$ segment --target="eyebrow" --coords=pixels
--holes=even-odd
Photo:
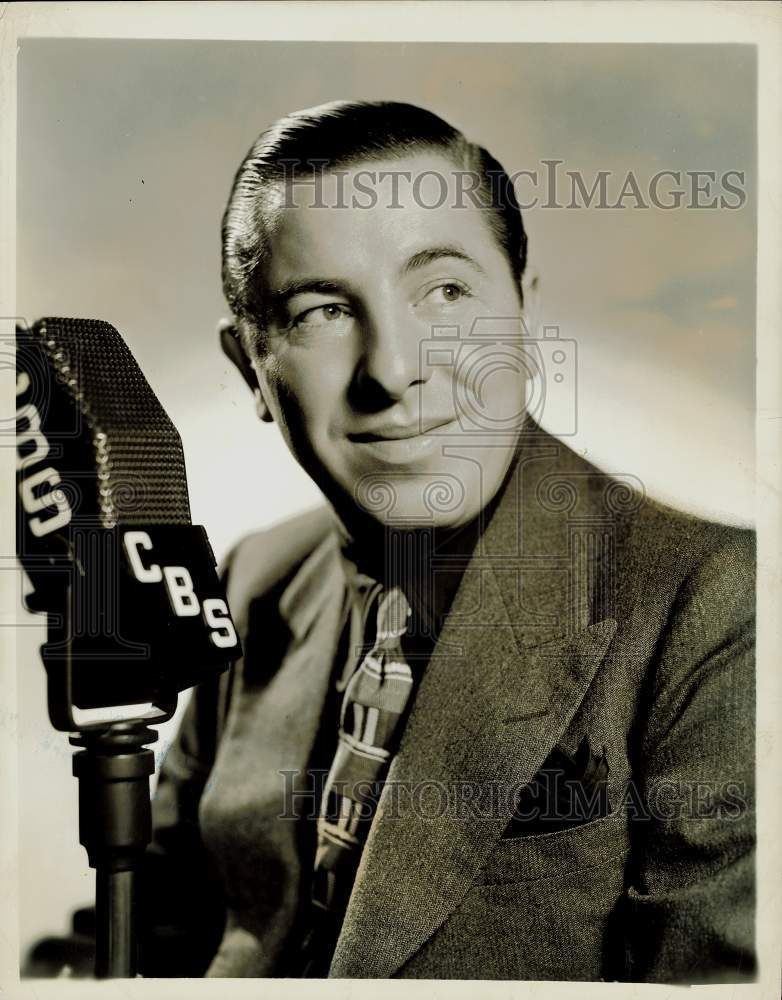
[[[290,299],[298,295],[309,293],[314,293],[326,295],[335,294],[345,294],[345,285],[333,280],[316,278],[306,279],[297,279],[286,282],[278,288],[270,292],[270,298],[273,307],[279,308],[287,304]]]
[[[269,297],[273,308],[281,308],[296,296],[309,293],[328,295],[335,294],[346,294],[346,284],[332,279],[314,278],[304,278],[287,281],[278,288],[272,290]],[[474,258],[458,247],[450,245],[443,245],[424,249],[415,253],[405,262],[400,270],[401,275],[407,275],[439,260],[449,258],[459,260],[471,266],[480,273],[485,275],[485,270]]]
[[[402,274],[408,274],[444,258],[453,258],[464,262],[471,266],[480,273],[485,275],[485,269],[472,257],[459,247],[451,245],[443,245],[424,249],[411,256],[402,267]]]

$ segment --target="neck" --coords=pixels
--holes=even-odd
[[[407,597],[413,613],[407,651],[426,659],[429,655],[453,600],[473,551],[501,500],[516,462],[512,462],[503,482],[491,501],[470,521],[457,526],[402,527],[383,523],[354,511],[349,520],[338,516],[338,525],[342,541],[342,555],[349,580],[360,574],[388,587],[399,586]]]

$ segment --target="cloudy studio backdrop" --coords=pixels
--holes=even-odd
[[[573,365],[573,400],[541,420],[553,433],[565,429],[572,404],[576,433],[565,440],[609,472],[633,474],[652,495],[719,520],[751,523],[754,441],[755,61],[750,46],[572,45],[26,40],[20,46],[18,88],[18,313],[30,322],[48,314],[108,320],[122,333],[183,439],[194,523],[205,524],[218,559],[239,535],[319,503],[319,494],[286,452],[276,429],[255,420],[251,397],[220,351],[214,327],[226,309],[220,285],[220,220],[235,169],[261,128],[287,112],[338,98],[395,99],[427,106],[490,150],[516,180],[530,242],[530,267],[539,276],[535,324],[557,328]],[[66,736],[50,730],[45,710],[45,675],[36,653],[44,632],[35,617],[21,615],[18,645],[20,705],[20,930],[23,949],[43,934],[66,932],[71,909],[91,899],[93,876],[77,838],[77,790]]]

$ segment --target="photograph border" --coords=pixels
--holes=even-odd
[[[688,987],[715,996],[779,997],[782,910],[777,888],[782,882],[779,845],[782,810],[779,793],[782,699],[780,640],[782,521],[782,297],[778,278],[782,272],[780,198],[782,7],[764,2],[678,3],[672,0],[531,3],[463,2],[359,2],[351,3],[21,3],[0,5],[0,126],[2,130],[0,264],[1,335],[7,337],[16,312],[16,59],[21,38],[96,38],[254,40],[582,43],[744,43],[756,46],[758,57],[758,101],[756,474],[758,655],[757,682],[758,874],[757,923],[758,981],[752,984]],[[18,786],[15,639],[12,626],[0,629],[3,672],[0,708],[0,752],[3,804],[0,814],[0,856],[4,890],[0,921],[0,987],[8,997],[182,997],[182,980],[76,981],[19,980],[16,863]],[[675,986],[620,983],[564,983],[436,980],[404,983],[411,995],[472,996],[477,987],[485,997],[529,996],[538,997],[674,995]],[[279,996],[361,996],[366,988],[360,980],[294,980],[186,980],[187,997]],[[4,489],[0,495],[1,566],[15,570],[13,451],[0,448]],[[0,574],[0,623],[13,622],[18,589],[15,571]],[[372,982],[377,996],[394,995],[400,986],[392,980]],[[1,366],[3,395],[10,403],[13,365]]]

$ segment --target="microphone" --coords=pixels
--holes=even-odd
[[[48,614],[47,640],[40,650],[47,673],[48,712],[54,728],[71,733],[70,742],[81,750],[73,757],[73,773],[79,780],[80,840],[96,873],[96,976],[135,977],[139,963],[137,879],[151,834],[149,776],[154,770],[154,753],[145,747],[158,736],[147,724],[172,717],[179,692],[225,670],[242,653],[203,526],[192,526],[181,439],[116,329],[104,321],[46,318],[28,328],[17,326],[17,552],[34,588],[26,606]]]
[[[54,727],[67,731],[83,729],[78,712],[150,702],[158,708],[155,722],[171,716],[177,693],[224,669],[242,653],[217,574],[214,557],[203,527],[192,525],[181,439],[116,328],[103,321],[46,317],[29,328],[17,327],[17,477],[18,495],[17,552],[34,588],[26,607],[49,614],[47,643],[40,650],[48,674],[49,714]]]

